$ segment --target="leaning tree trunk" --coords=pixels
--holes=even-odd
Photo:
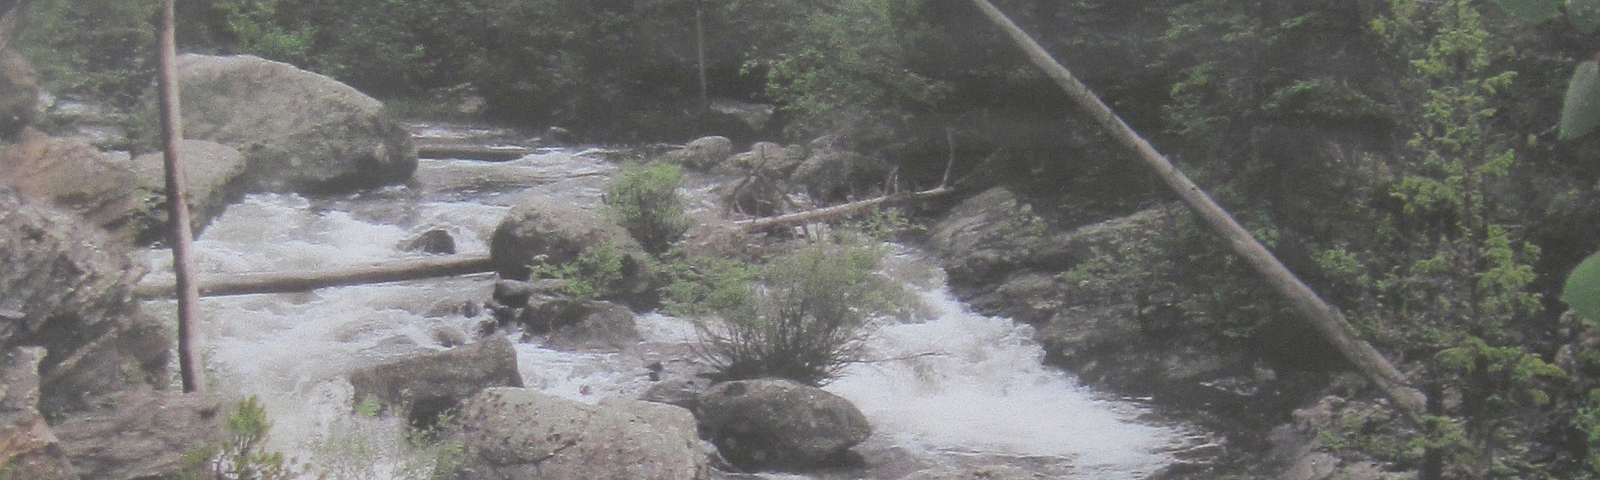
[[[181,165],[179,151],[182,133],[175,67],[175,0],[163,0],[159,47],[159,82],[160,108],[164,148],[164,163],[169,214],[170,237],[173,253],[178,310],[178,349],[181,383],[184,392],[198,392],[203,388],[198,372],[199,365],[196,359],[196,321],[199,298],[197,285],[194,280],[192,255],[193,239],[184,183],[185,175]]]
[[[1132,149],[1195,211],[1222,236],[1227,239],[1234,252],[1242,257],[1302,314],[1362,373],[1376,384],[1410,420],[1420,423],[1427,404],[1425,395],[1409,383],[1403,374],[1369,344],[1359,338],[1343,315],[1324,301],[1292,273],[1226,211],[1128,125],[1025,32],[987,0],[971,1],[1022,48],[1033,63],[1054,80],[1061,88],[1126,146]]]

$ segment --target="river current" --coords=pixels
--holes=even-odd
[[[866,356],[877,361],[854,364],[825,388],[854,402],[874,426],[873,438],[857,448],[867,467],[805,475],[759,474],[770,479],[931,478],[982,471],[1036,478],[1143,479],[1174,461],[1172,453],[1193,440],[1184,428],[1155,420],[1143,407],[1080,387],[1067,373],[1041,365],[1043,350],[1031,340],[1031,330],[1006,319],[975,315],[950,294],[937,264],[913,247],[894,245],[884,273],[907,283],[922,305],[910,321],[880,321],[869,338]],[[400,420],[352,414],[352,388],[345,376],[352,370],[443,347],[441,332],[470,332],[489,317],[480,304],[491,295],[493,275],[323,289],[306,293],[207,298],[202,301],[200,334],[207,381],[215,391],[261,398],[273,423],[270,444],[310,470],[304,478],[385,479],[414,476],[421,454],[404,442]],[[486,253],[488,236],[511,205],[528,195],[541,194],[596,208],[615,163],[605,159],[607,150],[545,149],[511,162],[491,163],[466,160],[422,160],[413,183],[349,196],[309,198],[291,194],[255,194],[228,208],[195,242],[200,273],[299,270],[370,264],[422,255],[400,247],[428,229],[445,229],[455,240],[458,253]],[[543,347],[538,338],[516,343],[520,371],[527,387],[592,404],[607,396],[637,397],[650,387],[647,364],[680,360],[697,334],[689,321],[649,312],[638,319],[644,344],[621,351],[564,351]],[[490,138],[506,132],[458,127],[420,126],[415,131],[425,140]],[[152,270],[170,273],[170,256],[164,251],[150,251]],[[146,306],[159,315],[171,315],[171,301],[155,301]]]

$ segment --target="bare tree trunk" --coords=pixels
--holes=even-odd
[[[709,106],[708,83],[707,76],[704,13],[704,4],[703,0],[697,0],[695,6],[696,23],[698,67],[700,94],[702,102],[702,106]]]
[[[180,144],[182,137],[181,119],[175,68],[175,0],[163,0],[159,47],[159,74],[160,106],[164,148],[164,163],[169,211],[170,239],[172,245],[178,309],[178,351],[181,382],[183,392],[200,392],[203,388],[198,371],[200,366],[196,358],[197,341],[196,322],[199,294],[193,275],[193,237],[186,198],[184,171],[180,162]]]
[[[1426,405],[1426,396],[1411,384],[1393,365],[1369,344],[1359,339],[1343,315],[1324,301],[1281,263],[1228,213],[1128,125],[1026,33],[987,0],[971,0],[974,4],[1023,49],[1034,64],[1043,70],[1070,96],[1126,146],[1136,151],[1186,203],[1228,241],[1234,252],[1244,258],[1305,316],[1356,368],[1379,387],[1409,419],[1420,424]]]
[[[493,268],[487,255],[464,255],[453,257],[392,261],[377,265],[355,266],[303,271],[245,273],[208,275],[204,282],[196,282],[198,294],[206,297],[251,294],[300,292],[330,287],[389,282],[490,272]],[[162,278],[151,278],[139,284],[134,291],[137,296],[149,298],[173,294],[172,280]]]

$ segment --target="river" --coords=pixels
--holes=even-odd
[[[912,247],[895,245],[884,272],[906,283],[923,305],[911,321],[880,321],[868,339],[867,357],[883,361],[854,364],[825,388],[854,402],[875,426],[873,438],[857,448],[867,466],[805,475],[760,474],[769,479],[930,478],[984,471],[1024,478],[1143,479],[1175,461],[1172,454],[1195,441],[1191,429],[1159,420],[1140,405],[1081,388],[1067,373],[1041,365],[1042,351],[1031,339],[1031,331],[1008,320],[973,314],[949,293],[937,263]],[[270,444],[310,470],[304,478],[383,479],[410,476],[422,455],[401,439],[399,420],[352,414],[352,388],[345,376],[350,370],[440,348],[446,331],[470,332],[490,315],[480,306],[491,295],[492,275],[325,289],[308,293],[208,298],[202,301],[200,334],[207,382],[216,391],[261,398],[274,425]],[[458,253],[486,253],[489,234],[512,204],[535,192],[595,206],[615,166],[604,149],[550,148],[510,162],[493,163],[464,160],[422,160],[413,183],[347,196],[308,198],[291,194],[253,194],[228,209],[196,242],[199,272],[248,272],[360,265],[422,255],[402,250],[404,242],[430,229],[445,229],[455,238]],[[647,364],[681,357],[696,337],[691,322],[651,312],[638,319],[644,344],[621,351],[563,351],[542,347],[538,339],[517,343],[518,364],[527,387],[592,404],[605,396],[636,397],[649,387]],[[416,126],[414,130],[423,140],[503,143],[515,133],[485,128]],[[170,255],[154,250],[148,254],[154,271],[170,272]],[[173,309],[169,300],[147,305],[160,316]]]

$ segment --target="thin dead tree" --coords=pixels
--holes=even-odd
[[[185,190],[185,172],[180,161],[180,145],[182,134],[178,88],[175,70],[175,0],[163,0],[161,30],[159,37],[159,90],[167,200],[169,209],[170,237],[174,260],[175,284],[178,308],[178,349],[181,383],[184,392],[200,392],[203,386],[198,373],[199,364],[196,359],[196,322],[199,299],[198,286],[193,273],[193,237]]]
[[[971,0],[992,22],[1008,34],[1027,55],[1032,62],[1049,76],[1080,106],[1126,146],[1133,150],[1197,213],[1230,244],[1235,253],[1241,256],[1323,334],[1362,374],[1375,383],[1394,404],[1411,420],[1420,424],[1426,408],[1426,396],[1410,384],[1403,374],[1375,349],[1356,335],[1353,328],[1339,311],[1324,301],[1290,271],[1248,231],[1226,211],[1118,116],[1086,86],[1059,63],[1030,36],[987,0]]]

